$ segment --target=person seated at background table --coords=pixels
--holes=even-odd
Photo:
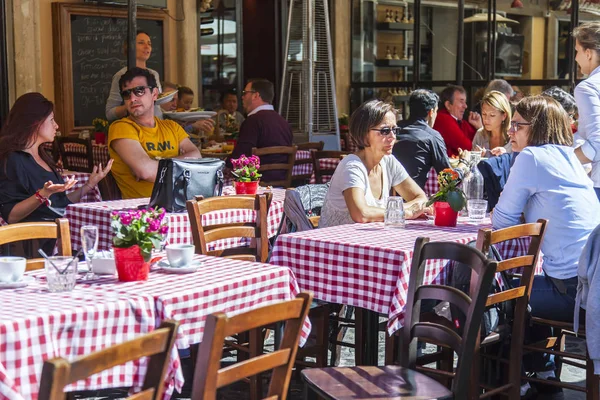
[[[0,214],[7,223],[42,221],[52,221],[63,216],[67,206],[72,203],[76,203],[105,177],[112,167],[112,159],[104,167],[100,164],[94,167],[88,182],[79,189],[66,194],[77,182],[71,177],[65,181],[49,155],[40,145],[54,140],[58,126],[54,120],[54,104],[39,93],[26,93],[16,100],[0,133]],[[44,250],[51,252],[55,241],[40,243]]]
[[[560,88],[556,86],[553,86],[543,91],[541,94],[551,97],[559,103],[567,113],[569,117],[570,125],[574,135],[577,131],[577,115],[578,111],[576,101],[573,95]],[[579,145],[583,144],[583,139],[579,139],[575,134],[574,141],[581,140],[581,144],[580,142]],[[577,143],[575,147],[578,147]]]
[[[220,132],[215,131],[215,136],[227,132],[228,119],[233,118],[234,126],[240,128],[245,119],[242,113],[238,112],[238,100],[236,91],[232,90],[228,90],[221,95],[221,109],[217,113],[217,128],[220,129]]]
[[[278,146],[291,146],[293,137],[290,125],[285,119],[274,110],[272,103],[274,96],[274,88],[272,83],[265,79],[250,79],[242,93],[243,107],[247,114],[246,120],[241,124],[238,139],[231,156],[227,161],[227,166],[231,168],[230,159],[237,159],[243,154],[250,156],[254,147],[259,148]],[[275,154],[261,157],[261,165],[277,163],[287,163],[287,155],[279,155]],[[275,170],[267,171],[263,172],[263,180],[285,180],[285,171]]]
[[[522,223],[522,214],[526,223],[534,222],[541,218],[549,220],[542,245],[544,275],[535,275],[530,298],[531,314],[537,317],[568,322],[573,321],[577,281],[578,261],[589,235],[600,222],[600,204],[595,194],[592,182],[586,174],[572,147],[573,140],[567,115],[558,102],[547,96],[539,95],[525,98],[517,104],[509,133],[513,152],[520,152],[513,165],[506,184],[492,215],[493,229],[499,229]],[[552,376],[552,370],[542,377]],[[538,365],[531,368],[542,368]]]
[[[174,121],[157,119],[154,114],[154,102],[158,95],[157,85],[154,75],[146,69],[136,67],[129,70],[120,78],[119,85],[129,116],[112,123],[109,129],[108,140],[109,153],[114,160],[113,175],[122,193],[123,199],[150,197],[158,168],[157,158],[201,158],[200,152],[190,140],[183,128]]]
[[[510,105],[510,100],[514,93],[514,91],[512,87],[506,80],[502,79],[495,79],[490,81],[486,87],[485,91],[484,96],[489,93],[493,91],[497,91],[503,94]]]
[[[331,181],[322,209],[319,227],[326,227],[354,223],[362,223],[383,221],[387,201],[392,187],[405,201],[405,219],[413,219],[423,214],[427,197],[423,191],[408,174],[399,161],[391,154],[398,129],[396,125],[396,115],[393,106],[378,100],[371,100],[358,107],[351,116],[349,124],[350,137],[359,148],[356,152],[345,157],[337,167]]]
[[[483,127],[478,130],[473,140],[472,150],[481,152],[482,157],[490,157],[512,152],[512,147],[508,139],[508,132],[512,113],[510,103],[504,94],[498,91],[489,91],[483,97],[481,103],[481,111]]]
[[[477,130],[482,127],[481,116],[475,112],[470,112],[468,121],[463,120],[464,113],[467,108],[466,97],[466,90],[461,86],[449,85],[440,93],[440,104],[438,113],[433,128],[440,133],[445,142],[448,156],[455,156],[459,153],[458,149],[471,149],[473,139]]]
[[[177,105],[179,92],[174,94],[174,95],[171,101],[161,104],[160,107],[162,112],[172,112],[177,109]],[[178,90],[177,85],[171,82],[165,81],[162,84],[163,93],[167,93]]]
[[[178,94],[177,107],[176,111],[181,112],[190,111],[191,107],[194,100],[194,93],[192,89],[186,86],[178,86]]]
[[[426,89],[417,89],[410,94],[409,102],[410,116],[409,120],[402,124],[401,129],[396,137],[396,143],[393,148],[392,153],[419,187],[424,189],[429,172],[433,167],[438,173],[446,168],[450,168],[450,163],[448,158],[444,141],[440,134],[432,128],[437,115],[439,98],[433,91]]]
[[[127,116],[127,109],[120,94],[120,90],[119,81],[123,74],[127,71],[128,67],[126,66],[121,69],[113,76],[110,90],[105,109],[107,121],[111,122]],[[136,66],[140,68],[147,69],[147,62],[151,55],[152,47],[150,36],[144,31],[138,30],[136,38]],[[160,84],[160,80],[158,72],[148,69],[154,76],[157,85],[158,93],[162,92]],[[162,119],[162,113],[159,106],[156,106],[156,115]],[[124,45],[125,54],[127,54],[127,41]]]

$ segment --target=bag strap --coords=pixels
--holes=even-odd
[[[184,200],[189,198],[188,195],[188,188],[191,178],[191,173],[189,169],[185,169],[183,172],[183,179],[184,185],[183,189],[184,193]]]
[[[224,184],[224,177],[223,173],[221,169],[220,169],[218,170],[217,171],[217,188],[218,186],[217,192],[217,196],[221,196]]]

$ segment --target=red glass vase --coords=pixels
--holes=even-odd
[[[435,218],[434,219],[434,225],[438,226],[455,227],[457,223],[458,213],[452,209],[449,203],[445,202],[435,202],[434,205]]]
[[[236,193],[236,194],[240,195],[241,194],[256,194],[258,189],[259,183],[259,181],[245,182],[234,181],[234,185]]]
[[[106,140],[106,134],[103,132],[95,132],[94,135],[94,139],[96,144],[105,144]]]
[[[149,267],[149,263],[144,258],[141,252],[141,248],[137,245],[126,248],[119,248],[115,247],[114,250],[115,263],[119,281],[127,282],[132,281],[143,281],[148,279]]]

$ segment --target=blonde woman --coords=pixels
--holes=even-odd
[[[481,111],[483,127],[478,130],[473,140],[472,151],[481,151],[482,157],[490,157],[512,152],[511,146],[508,139],[508,132],[511,120],[511,107],[505,95],[498,91],[491,91],[485,94],[481,102]]]

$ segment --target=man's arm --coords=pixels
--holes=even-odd
[[[123,161],[130,169],[135,177],[139,180],[154,182],[158,169],[158,161],[151,159],[145,151],[139,142],[131,139],[113,139],[110,144],[111,148],[116,152]]]
[[[446,146],[443,140],[440,135],[440,137],[433,137],[431,141],[432,163],[432,167],[436,170],[437,174],[446,168],[450,168],[450,164],[447,153]]]
[[[200,152],[197,147],[193,144],[189,138],[185,138],[179,143],[180,155],[176,158],[180,159],[187,158],[202,158]]]

